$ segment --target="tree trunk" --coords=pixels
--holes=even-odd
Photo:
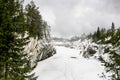
[[[7,80],[8,74],[8,70],[7,67],[8,69],[7,65],[8,66],[6,62],[4,65],[4,79]]]

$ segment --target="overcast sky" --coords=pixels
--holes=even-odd
[[[52,32],[50,33],[54,36],[63,37],[69,37],[75,35],[79,36],[80,35],[83,33],[89,33],[96,30],[98,26],[100,27],[104,27],[108,28],[110,27],[112,22],[114,22],[116,26],[116,27],[120,27],[120,0],[33,0],[35,3],[39,8],[41,14],[44,20],[46,20],[51,27]],[[25,0],[25,4],[29,2],[31,0]]]

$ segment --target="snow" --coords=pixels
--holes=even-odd
[[[46,52],[48,51],[48,50],[50,51],[51,50],[52,51],[54,48],[53,48],[52,44],[45,39],[40,39],[37,36],[36,38],[30,37],[28,41],[30,42],[27,45],[25,45],[25,49],[24,49],[24,52],[28,54],[28,56],[30,58],[30,62],[31,62],[31,67],[34,67],[37,64],[37,61],[43,59],[43,57],[45,57],[44,59],[46,59],[47,57],[45,57],[47,54],[46,55],[44,54],[45,53],[45,51],[42,50],[47,47]],[[49,55],[52,56],[54,53]],[[49,47],[47,47],[49,45]],[[49,50],[49,49],[51,49]],[[49,53],[49,52],[48,53]]]
[[[72,49],[67,47],[61,46],[55,46],[57,52],[58,53],[53,56],[47,59],[40,62],[38,62],[38,64],[34,70],[33,72],[35,72],[35,76],[38,76],[37,80],[102,80],[104,79],[100,78],[101,73],[104,72],[104,69],[98,61],[93,59],[87,59],[83,58],[80,54],[80,50],[76,49]]]

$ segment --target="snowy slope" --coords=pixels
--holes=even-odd
[[[37,66],[34,70],[33,72],[35,72],[35,75],[38,76],[37,80],[103,80],[103,79],[99,77],[99,73],[100,74],[104,71],[102,65],[101,67],[100,63],[95,60],[91,59],[88,60],[84,58],[81,56],[80,55],[80,50],[75,49],[71,49],[63,46],[56,46],[55,49],[56,47],[57,54],[56,54],[53,56],[43,61],[39,62]]]

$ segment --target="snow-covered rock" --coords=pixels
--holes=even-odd
[[[42,39],[38,39],[38,37],[34,38],[32,36],[29,40],[29,42],[27,46],[26,44],[25,51],[28,55],[29,56],[31,61],[31,65],[32,67],[36,65],[38,61],[45,59],[55,54],[55,50],[50,42],[46,42],[48,41]]]

